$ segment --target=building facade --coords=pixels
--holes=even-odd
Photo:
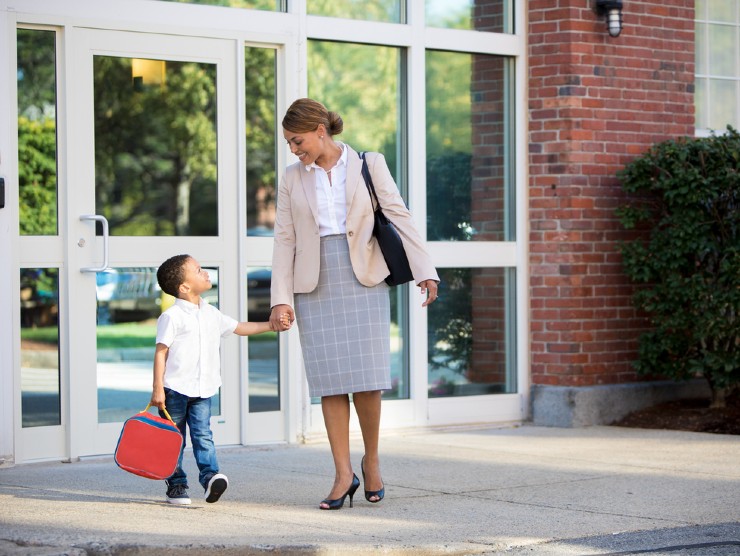
[[[425,0],[369,0],[362,2],[247,0],[172,1],[158,0],[0,0],[0,71],[6,78],[0,92],[0,176],[4,181],[0,219],[1,302],[0,331],[0,457],[7,463],[111,454],[123,420],[146,406],[150,393],[155,317],[172,302],[158,288],[153,272],[166,257],[186,251],[210,271],[215,286],[208,300],[242,321],[267,319],[275,187],[286,165],[293,162],[278,123],[292,100],[311,95],[342,115],[346,130],[339,138],[359,150],[383,151],[442,277],[439,302],[423,310],[418,289],[406,286],[391,291],[393,389],[384,394],[383,430],[527,421],[566,426],[604,422],[609,416],[592,410],[629,389],[630,396],[649,388],[630,368],[645,321],[631,308],[631,286],[621,273],[617,245],[624,237],[613,211],[624,199],[615,172],[660,139],[695,134],[695,27],[701,3],[690,0],[624,2],[622,34],[612,38],[591,0]],[[301,441],[323,433],[320,406],[307,396],[297,330],[286,334],[223,340],[222,389],[214,401],[213,429],[219,445]]]

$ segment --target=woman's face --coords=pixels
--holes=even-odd
[[[301,133],[293,132],[284,129],[283,133],[292,153],[297,156],[302,164],[309,165],[317,161],[323,153],[324,142],[320,137],[326,134],[323,125],[320,125],[316,131],[305,132]]]

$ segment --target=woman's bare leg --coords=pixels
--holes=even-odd
[[[364,460],[365,483],[364,489],[368,491],[378,491],[384,487],[380,472],[378,448],[379,442],[379,433],[381,410],[381,396],[382,392],[378,391],[358,392],[353,394],[353,400],[358,417],[363,437],[365,451]]]
[[[335,466],[335,478],[333,487],[327,498],[333,500],[342,497],[350,486],[353,479],[353,473],[350,459],[349,436],[349,418],[350,414],[349,397],[345,395],[321,397],[322,410]]]

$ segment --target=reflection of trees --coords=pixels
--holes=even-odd
[[[307,13],[314,15],[373,21],[400,22],[400,0],[307,0]]]
[[[247,228],[263,227],[272,228],[274,223],[276,174],[276,113],[275,50],[265,48],[245,47],[245,93],[246,115],[246,141],[247,149],[246,158],[247,180]]]
[[[17,37],[18,85],[18,113],[19,205],[20,235],[52,235],[57,233],[57,214],[56,191],[57,182],[56,155],[56,107],[55,32],[19,29]]]
[[[429,240],[439,241],[470,240],[474,231],[471,226],[472,145],[471,100],[471,56],[458,53],[431,51],[426,55],[427,75],[426,109],[427,115],[427,232]]]
[[[28,328],[42,326],[55,326],[58,321],[58,269],[52,268],[22,268],[20,277],[21,327]]]
[[[472,306],[471,268],[449,268],[440,270],[440,296],[428,314],[429,324],[429,341],[428,345],[430,369],[448,368],[463,374],[469,369],[472,355],[473,335],[471,310]]]
[[[431,158],[455,152],[472,153],[472,101],[476,100],[471,98],[472,58],[470,54],[435,51],[428,51],[426,55],[426,98],[427,156]]]
[[[116,235],[217,235],[217,224],[215,66],[195,63],[166,62],[166,79],[162,86],[132,86],[131,59],[96,56],[94,62],[95,102],[96,211],[107,216],[111,224],[111,232]]]
[[[436,201],[427,203],[427,221],[428,241],[439,241],[470,240],[474,231],[471,226],[471,155],[464,153],[450,153],[427,158],[427,187],[435,196]]]
[[[399,127],[399,96],[398,81],[400,53],[398,48],[377,46],[316,41],[309,41],[308,56],[309,77],[308,90],[309,96],[325,104],[329,110],[339,113],[343,118],[345,129],[340,139],[360,150],[381,151],[387,156],[392,175],[399,175],[395,166]]]
[[[51,31],[44,31],[24,29],[17,29],[18,93],[18,100],[19,114],[34,120],[39,120],[47,118],[54,118],[56,103],[55,33]]]
[[[19,191],[20,231],[21,235],[53,235],[57,233],[56,175],[56,121],[47,119],[42,122],[31,121],[21,116],[18,121]]]

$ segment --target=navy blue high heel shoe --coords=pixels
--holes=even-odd
[[[338,510],[342,508],[346,497],[349,496],[349,505],[351,509],[353,506],[353,497],[356,491],[360,487],[360,482],[356,474],[353,474],[353,480],[349,488],[344,495],[339,498],[331,500],[327,499],[322,500],[321,504],[326,504],[327,508],[320,505],[320,509],[325,510]]]
[[[364,494],[367,501],[373,503],[377,503],[381,501],[384,497],[384,487],[379,490],[375,491],[371,491],[365,490]],[[365,482],[364,461],[364,455],[361,461],[361,470],[363,478],[363,482]],[[378,498],[374,500],[370,499],[374,497]]]

